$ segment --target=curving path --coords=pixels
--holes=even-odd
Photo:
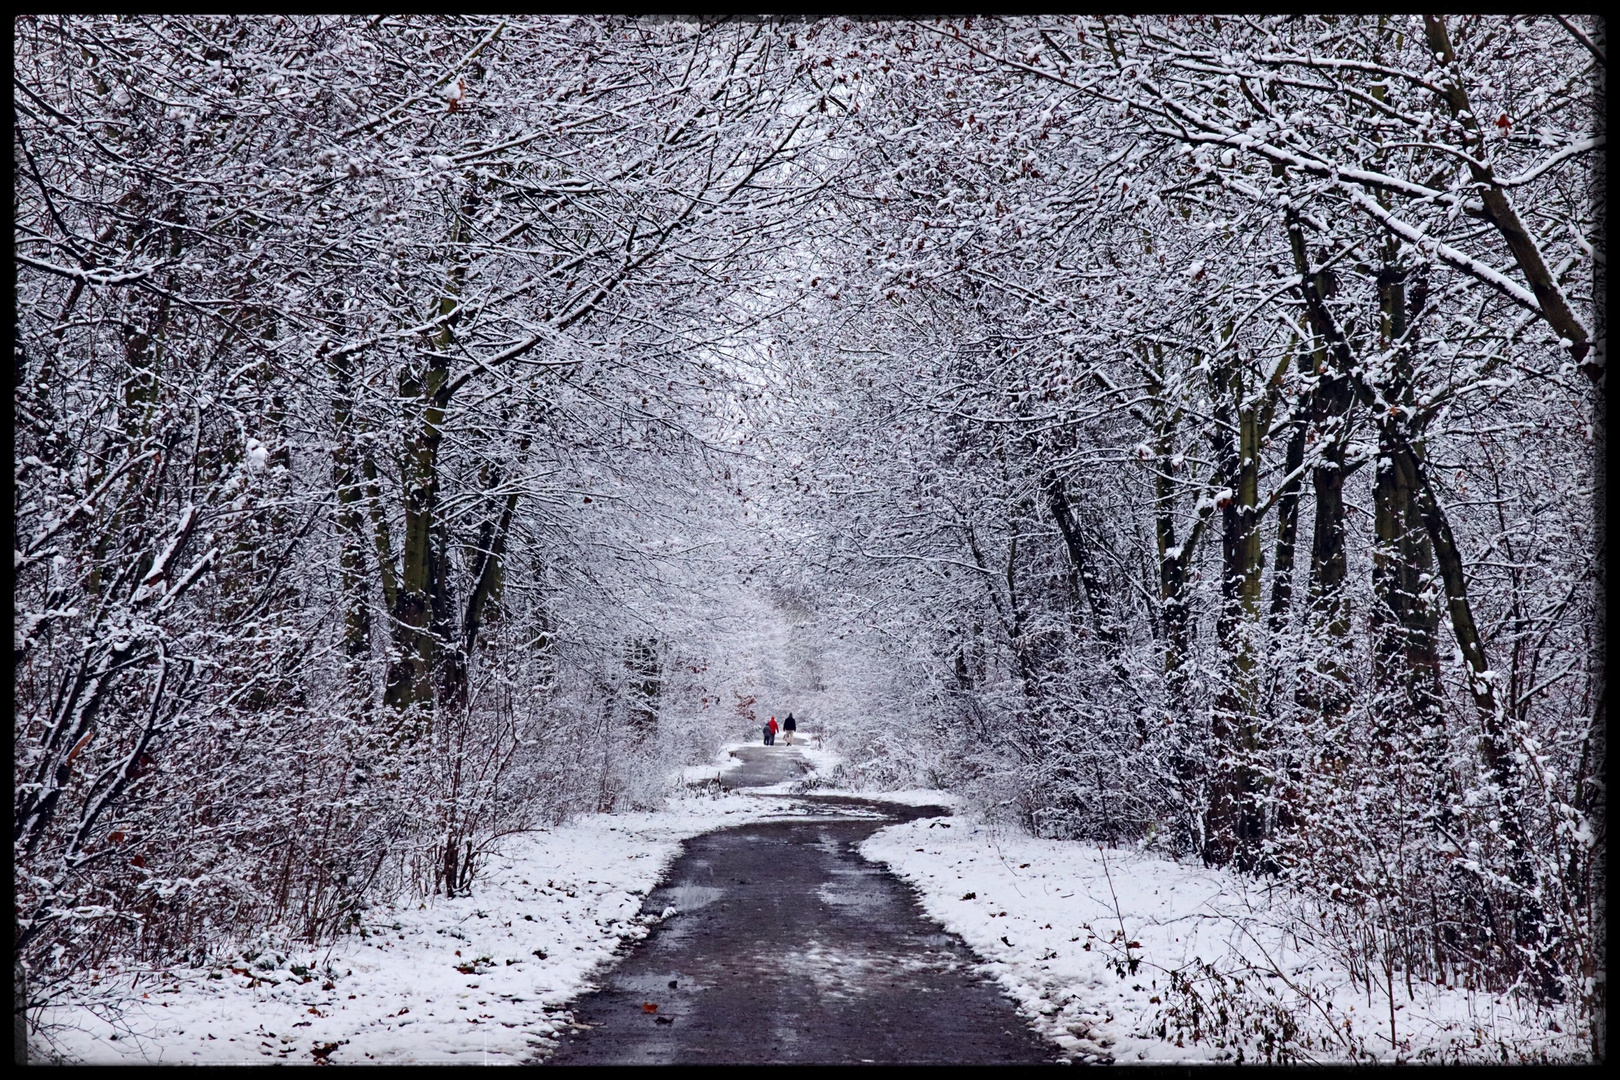
[[[739,748],[731,753],[742,761],[742,765],[721,775],[720,785],[731,790],[770,786],[806,775],[810,770],[809,764],[795,748],[780,745],[767,747],[759,745]]]
[[[679,909],[605,975],[603,987],[574,1003],[575,1022],[591,1027],[562,1039],[552,1064],[839,1063],[1037,1063],[1055,1060],[1055,1051],[1027,1028],[963,943],[924,915],[908,887],[855,850],[874,830],[895,822],[944,813],[936,808],[910,808],[855,799],[802,797],[816,816],[725,829],[689,840],[663,885],[649,894],[644,910]],[[728,786],[766,786],[803,773],[800,757],[786,746],[739,751],[745,765],[727,776]]]

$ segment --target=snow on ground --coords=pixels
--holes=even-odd
[[[759,795],[795,788],[917,805],[960,806],[960,799],[942,791],[858,792],[816,786],[838,760],[808,740],[794,746],[815,769],[808,777],[746,794],[719,794],[711,781],[738,763],[723,746],[715,764],[679,774],[688,793],[658,812],[590,815],[556,828],[511,837],[478,876],[472,897],[400,903],[367,911],[363,931],[321,948],[264,945],[215,968],[154,972],[106,971],[46,1011],[53,1052],[67,1060],[101,1063],[449,1063],[516,1063],[545,1057],[550,1039],[573,1020],[566,1006],[616,954],[671,912],[642,917],[639,906],[688,838],[720,827],[805,815],[806,805]],[[1080,1060],[1183,1062],[1230,1059],[1241,1041],[1248,1059],[1267,1056],[1257,1041],[1268,1028],[1305,1060],[1390,1059],[1388,996],[1355,979],[1303,935],[1298,911],[1251,880],[1133,852],[1010,834],[962,816],[924,819],[880,830],[861,849],[918,888],[927,912],[967,941],[1039,1030]],[[1400,1059],[1502,1060],[1501,1046],[1554,1059],[1582,1058],[1585,1047],[1567,1021],[1554,1033],[1546,1016],[1488,996],[1415,984],[1412,998],[1397,977],[1396,1032]],[[1234,1024],[1241,1014],[1261,1022],[1241,1038],[1217,1020],[1223,1009]],[[96,1004],[121,998],[118,1016]]]
[[[1184,1062],[1233,1060],[1240,1045],[1247,1060],[1266,1060],[1265,1032],[1272,1034],[1271,1056],[1313,1061],[1360,1060],[1585,1060],[1586,1043],[1577,1037],[1570,1017],[1529,1010],[1514,1001],[1414,982],[1410,993],[1399,971],[1395,977],[1395,1043],[1391,1048],[1389,995],[1355,978],[1307,935],[1301,905],[1253,880],[1131,851],[1005,834],[971,818],[923,819],[881,830],[862,845],[862,855],[886,864],[919,890],[927,912],[967,941],[1039,1030],[1080,1060]],[[1249,1031],[1234,1030],[1247,1015]]]
[[[622,944],[642,938],[661,917],[638,916],[643,897],[657,884],[684,839],[715,828],[803,815],[804,805],[742,794],[675,797],[659,812],[589,815],[557,828],[511,837],[476,879],[471,897],[401,902],[367,911],[363,933],[340,938],[331,948],[281,945],[210,968],[149,973],[139,979],[139,997],[127,1000],[134,969],[100,973],[99,986],[86,984],[45,1012],[54,1052],[68,1060],[96,1063],[317,1063],[517,1063],[546,1055],[547,1041],[573,1019],[563,1005],[590,987],[590,980]],[[94,1003],[124,997],[118,1018]],[[711,778],[712,766],[694,781]]]
[[[953,810],[962,806],[965,802],[960,795],[942,790],[920,788],[878,792],[856,789],[815,786],[813,791],[815,795],[866,799],[914,807],[936,807]]]
[[[810,766],[812,771],[811,776],[828,775],[841,759],[835,751],[824,746],[820,737],[815,733],[799,731],[791,748],[801,755]],[[822,793],[822,789],[818,787],[816,793]]]

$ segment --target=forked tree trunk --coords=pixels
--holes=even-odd
[[[1098,640],[1111,645],[1118,644],[1120,634],[1110,601],[1097,569],[1095,561],[1083,535],[1078,517],[1069,499],[1065,482],[1054,470],[1048,470],[1043,477],[1043,487],[1046,493],[1049,510],[1058,526],[1090,612],[1093,631]]]
[[[401,398],[411,404],[413,431],[402,456],[404,495],[404,520],[398,589],[394,607],[394,650],[387,676],[384,701],[400,713],[431,708],[434,644],[431,632],[433,594],[438,585],[433,572],[437,567],[433,549],[438,489],[438,453],[447,405],[444,394],[448,366],[437,349],[425,372],[408,371],[401,381]]]
[[[401,449],[404,520],[398,589],[394,604],[394,642],[385,688],[385,702],[402,714],[416,714],[406,725],[408,738],[430,731],[436,644],[435,622],[442,635],[447,607],[447,566],[433,542],[446,543],[438,517],[439,453],[453,388],[449,381],[449,354],[467,269],[460,252],[470,218],[478,206],[477,185],[471,183],[455,217],[448,240],[449,267],[445,289],[436,306],[440,324],[428,340],[426,363],[406,362],[400,378],[400,398],[406,405],[406,440]]]

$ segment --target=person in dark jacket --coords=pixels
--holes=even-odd
[[[787,716],[782,726],[784,733],[784,745],[793,745],[794,732],[796,731],[796,722],[791,712]]]
[[[775,734],[779,729],[776,719],[772,716],[764,729],[764,745],[774,745]]]

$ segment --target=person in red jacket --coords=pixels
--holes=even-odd
[[[764,731],[764,745],[774,745],[775,736],[779,728],[776,720],[773,715],[765,726]]]

